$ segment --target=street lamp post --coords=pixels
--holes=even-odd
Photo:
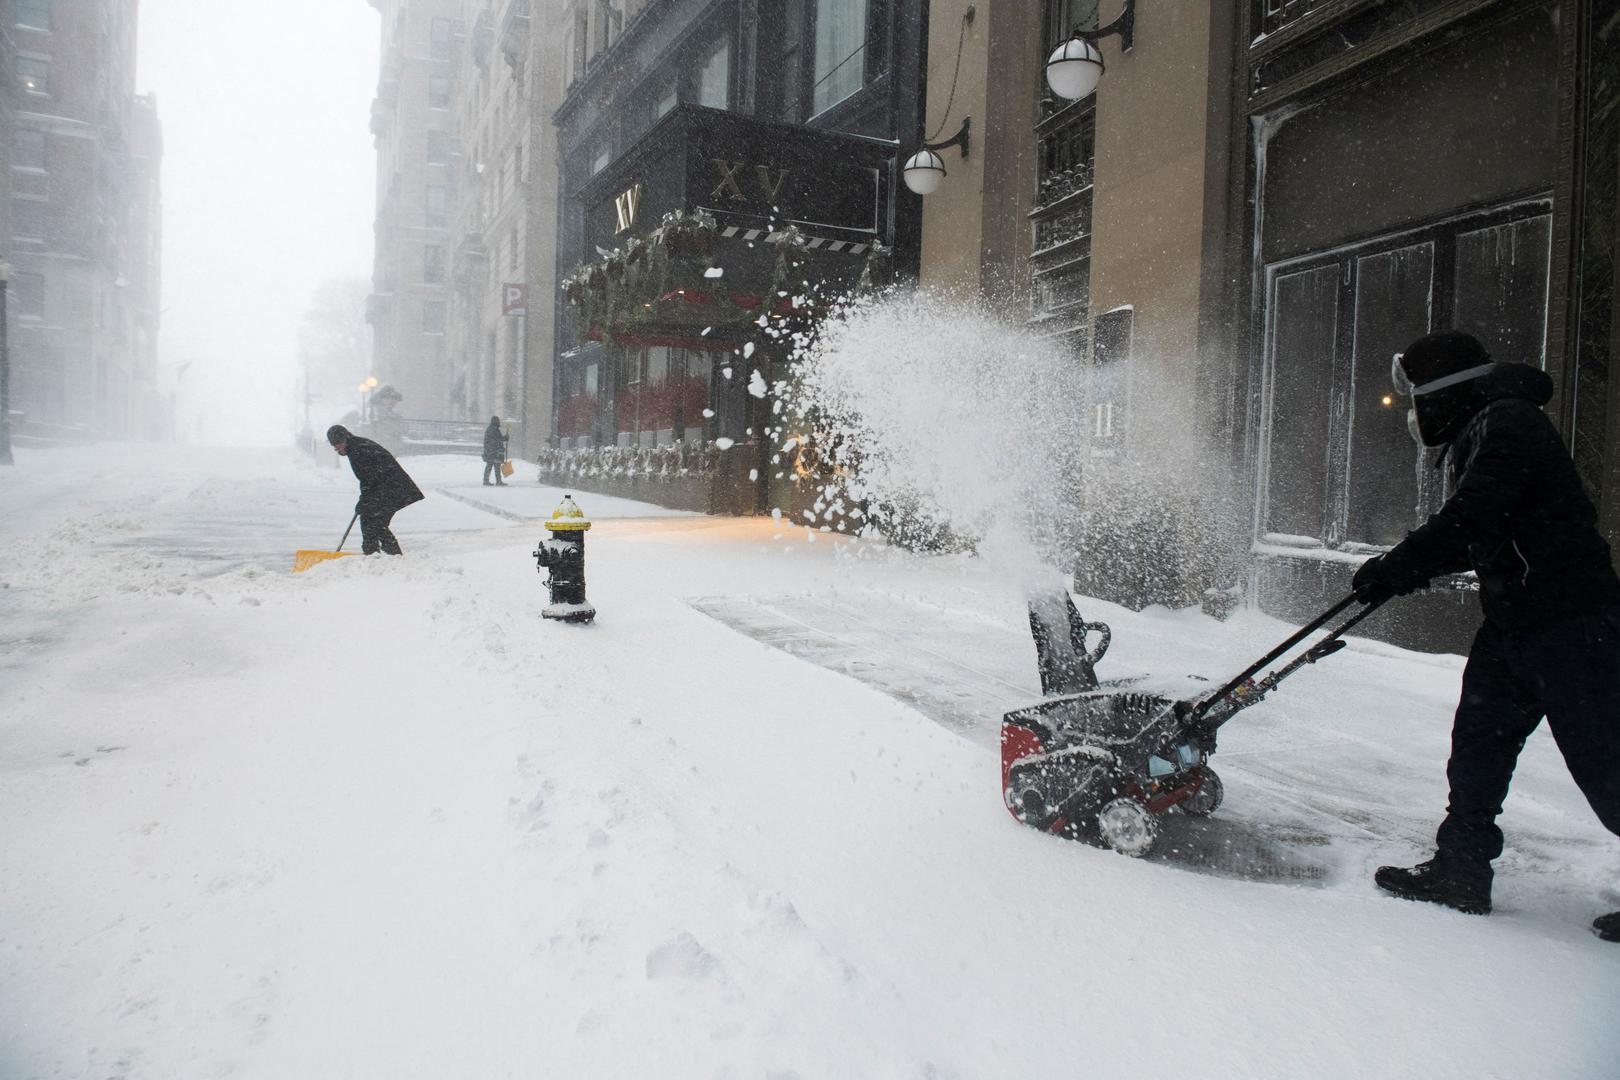
[[[361,423],[370,424],[374,418],[371,414],[371,398],[373,390],[379,385],[378,377],[371,375],[357,385],[361,396]]]
[[[13,464],[10,424],[10,371],[7,296],[11,268],[9,264],[0,261],[0,464],[8,465]]]

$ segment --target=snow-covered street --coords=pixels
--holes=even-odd
[[[1364,641],[1296,677],[1225,730],[1217,757],[1228,797],[1203,851],[1143,861],[1034,833],[1011,819],[999,799],[996,712],[1039,697],[1019,586],[971,556],[925,557],[756,519],[704,518],[589,494],[588,589],[599,619],[588,627],[542,622],[545,589],[531,553],[560,491],[539,487],[525,462],[507,490],[482,487],[476,458],[403,458],[429,498],[394,520],[404,558],[343,559],[291,574],[294,549],[335,545],[356,498],[350,469],[285,451],[106,445],[18,452],[0,492],[0,1077],[802,1077],[966,1078],[1028,1076],[1614,1078],[1620,1056],[1620,949],[1590,934],[1592,916],[1620,906],[1620,849],[1576,791],[1545,728],[1530,740],[1507,805],[1493,916],[1479,919],[1377,895],[1373,867],[1423,858],[1444,804],[1447,733],[1462,662]],[[1135,613],[1081,597],[1083,613],[1114,627],[1102,674],[1229,675],[1288,631],[1255,612],[1221,623],[1193,611]]]

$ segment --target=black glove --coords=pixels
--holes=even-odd
[[[1397,546],[1393,551],[1366,561],[1356,572],[1352,580],[1352,588],[1357,599],[1365,604],[1377,605],[1397,596],[1403,596],[1425,587],[1432,576],[1417,565],[1410,555]]]

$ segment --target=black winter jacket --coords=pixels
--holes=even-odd
[[[1595,508],[1584,493],[1570,456],[1556,429],[1540,408],[1551,398],[1552,382],[1542,371],[1527,365],[1504,364],[1472,384],[1478,407],[1447,448],[1452,492],[1444,506],[1389,554],[1391,560],[1405,560],[1431,577],[1473,568],[1478,578],[1485,618],[1505,626],[1526,626],[1564,619],[1620,603],[1620,582],[1612,566],[1609,546],[1597,529]]]
[[[487,463],[498,464],[506,460],[506,450],[507,438],[502,432],[499,426],[493,423],[485,428],[482,460]]]
[[[360,436],[350,435],[346,443],[347,456],[360,487],[360,497],[355,510],[363,516],[380,513],[393,513],[424,498],[423,493],[387,449],[374,441]]]

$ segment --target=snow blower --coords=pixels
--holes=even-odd
[[[1123,854],[1140,857],[1151,851],[1158,834],[1157,816],[1175,807],[1195,816],[1209,816],[1222,803],[1223,785],[1207,761],[1215,749],[1215,732],[1238,712],[1257,702],[1290,674],[1345,647],[1342,636],[1379,606],[1371,604],[1348,618],[1292,661],[1256,680],[1256,675],[1357,601],[1352,594],[1313,620],[1212,694],[1186,697],[1155,693],[1137,685],[1100,685],[1093,669],[1108,645],[1107,627],[1085,623],[1064,592],[1068,628],[1054,624],[1060,609],[1055,598],[1030,601],[1030,618],[1041,674],[1046,701],[1005,714],[1001,728],[1002,780],[1005,805],[1018,820],[1039,830],[1081,839],[1094,831],[1105,845]],[[1100,630],[1104,635],[1097,649],[1086,651],[1086,634]]]
[[[357,512],[352,518],[342,537],[336,550],[330,551],[311,549],[302,549],[295,551],[294,573],[302,572],[322,562],[357,554],[352,551],[346,552],[342,549],[358,516]]]

